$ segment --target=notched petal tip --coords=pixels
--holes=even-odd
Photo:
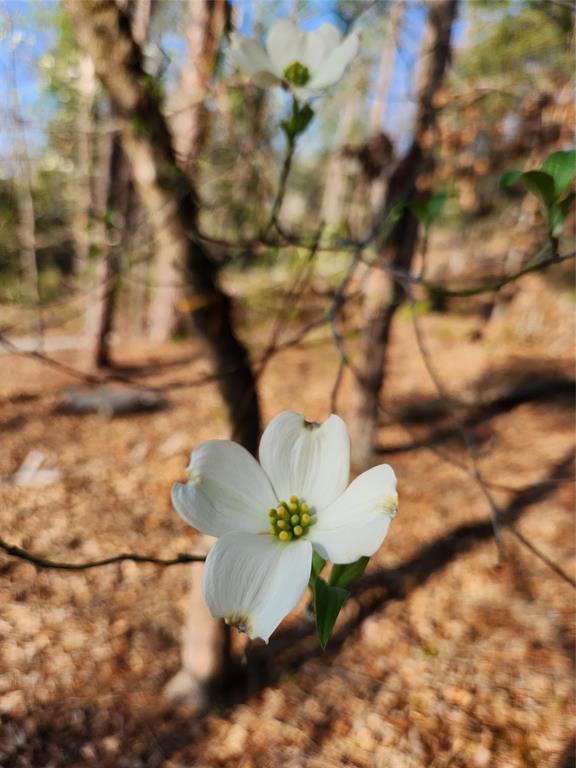
[[[305,418],[303,414],[286,410],[273,418],[264,432],[260,445],[260,461],[280,499],[287,498],[294,494],[310,505],[320,508],[327,506],[344,490],[348,481],[350,467],[349,462],[350,447],[348,432],[345,424],[339,416],[333,414],[323,422],[317,425]]]

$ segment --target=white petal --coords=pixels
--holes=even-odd
[[[322,424],[318,426],[309,424],[300,413],[284,412],[277,415],[269,424],[262,437],[259,451],[261,464],[273,485],[279,500],[287,500],[294,494],[318,510],[326,507],[341,494],[348,481],[350,462],[350,444],[346,425],[338,416],[332,415]]]
[[[267,531],[269,522],[267,514],[269,509],[278,503],[267,477],[253,456],[239,444],[224,440],[210,440],[193,451],[187,471],[190,479],[188,483],[175,485],[172,492],[172,502],[179,514],[191,525],[207,535],[219,536],[230,531],[246,531],[256,533]]]
[[[250,638],[260,637],[266,642],[285,616],[296,607],[306,589],[310,575],[312,552],[312,545],[304,540],[283,543],[268,535],[259,536],[245,533],[229,533],[219,539],[207,557],[202,582],[203,594],[212,614],[225,619],[228,623],[243,626]]]
[[[231,42],[230,57],[237,67],[250,75],[254,75],[261,72],[272,72],[272,64],[266,52],[263,47],[253,40],[242,36],[234,32],[231,36]]]
[[[377,551],[386,536],[391,521],[395,515],[397,509],[396,478],[391,466],[381,465],[362,473],[331,506],[319,512],[317,523],[311,527],[308,536],[321,556],[335,563],[350,563],[363,556],[371,556]]]
[[[280,19],[272,25],[267,38],[266,45],[267,52],[273,66],[272,69],[277,76],[282,77],[285,69],[294,62],[299,61],[303,64],[301,57],[306,45],[306,33],[295,24],[288,19]]]
[[[352,33],[327,57],[314,74],[310,82],[306,84],[306,88],[312,91],[324,89],[332,85],[340,80],[348,66],[357,54],[359,46],[359,37],[357,33]]]
[[[322,64],[328,57],[339,45],[341,41],[341,34],[336,26],[326,23],[315,30],[306,33],[302,42],[298,60],[303,64],[307,66],[313,79]]]

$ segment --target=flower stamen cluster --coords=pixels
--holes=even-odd
[[[311,76],[308,67],[297,61],[295,61],[287,67],[286,67],[283,73],[285,80],[292,85],[299,87],[305,86],[309,81]]]
[[[308,504],[296,496],[291,496],[289,502],[281,501],[277,507],[269,509],[269,517],[271,522],[270,529],[270,533],[275,536],[281,541],[288,542],[295,538],[299,538],[306,534],[310,526],[314,524],[315,520]]]

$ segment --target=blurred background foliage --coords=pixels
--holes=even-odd
[[[280,91],[257,89],[229,65],[227,34],[232,28],[262,36],[274,18],[287,13],[299,17],[308,28],[329,20],[345,31],[353,25],[362,31],[362,54],[340,85],[315,102],[317,118],[299,148],[286,199],[285,218],[301,232],[312,232],[323,217],[335,232],[359,234],[365,226],[373,179],[386,177],[387,169],[407,144],[414,112],[414,80],[425,11],[419,3],[410,1],[392,29],[390,2],[274,2],[232,3],[211,55],[209,83],[201,105],[202,128],[194,173],[201,200],[201,230],[210,236],[238,242],[256,235],[267,219],[267,204],[275,190],[284,147],[278,126],[288,98]],[[92,260],[100,255],[98,225],[115,217],[102,203],[108,136],[115,126],[106,95],[83,63],[67,13],[56,3],[6,3],[2,3],[2,73],[6,92],[18,92],[18,108],[9,100],[2,109],[0,205],[3,213],[0,231],[1,293],[6,300],[26,293],[20,282],[26,278],[20,261],[14,159],[16,144],[25,138],[34,206],[39,276],[50,270],[53,278],[43,280],[42,300],[53,299],[70,290],[70,280],[85,281],[87,267],[78,249],[80,228],[90,241],[86,249]],[[454,35],[454,63],[438,101],[440,111],[439,134],[434,151],[438,160],[430,186],[448,188],[454,197],[445,209],[445,220],[458,227],[490,215],[496,223],[518,204],[519,190],[500,196],[493,194],[499,174],[507,167],[535,164],[553,148],[566,148],[572,142],[571,64],[572,14],[568,4],[526,1],[493,3],[463,2]],[[186,36],[196,22],[186,2],[153,3],[147,46],[151,70],[163,91],[166,114],[177,132],[178,93],[188,58]],[[143,262],[137,279],[152,283],[146,220],[136,212],[130,249],[122,257],[122,276],[128,280],[135,261]],[[243,269],[276,263],[281,255],[263,247],[250,252],[240,247],[227,249],[225,259]],[[398,43],[387,86],[378,94],[380,61],[394,41]]]

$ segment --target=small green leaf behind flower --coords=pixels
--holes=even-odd
[[[315,550],[312,558],[311,581],[312,586],[312,581],[319,577],[322,571],[326,564],[326,560],[324,560]]]
[[[281,124],[283,130],[289,142],[294,143],[297,137],[306,130],[315,114],[312,108],[307,104],[300,106],[294,98],[292,106],[292,112],[290,118]]]
[[[321,647],[325,649],[341,609],[348,598],[350,593],[345,589],[338,587],[328,585],[322,578],[318,577],[311,581],[314,604],[314,608],[316,628]]]
[[[313,556],[310,584],[313,597],[315,620],[317,633],[321,647],[325,649],[339,614],[350,594],[346,587],[362,575],[369,561],[369,557],[362,557],[352,563],[341,565],[333,565],[328,583],[319,576],[327,562],[315,552]]]
[[[334,565],[331,572],[329,582],[330,586],[345,588],[363,574],[369,561],[369,557],[361,557],[355,562],[343,565]]]

